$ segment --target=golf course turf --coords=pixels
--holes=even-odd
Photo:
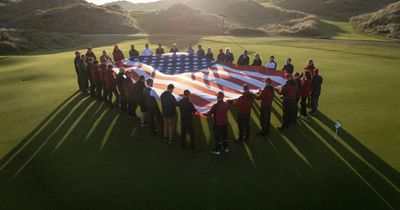
[[[182,150],[178,144],[168,145],[164,143],[161,135],[155,136],[123,114],[77,92],[76,78],[73,62],[75,49],[20,56],[0,56],[0,209],[400,209],[400,119],[398,91],[400,87],[400,44],[386,41],[370,41],[290,38],[196,37],[151,36],[124,40],[117,43],[126,55],[130,45],[134,44],[141,51],[145,43],[149,42],[152,49],[160,42],[166,45],[176,42],[183,51],[189,43],[201,43],[204,48],[211,47],[215,56],[218,49],[230,47],[237,59],[243,48],[261,54],[265,61],[271,55],[275,55],[280,69],[287,57],[292,57],[296,71],[302,71],[308,58],[313,58],[324,79],[320,101],[320,112],[307,121],[301,120],[294,126],[285,131],[277,131],[282,114],[280,98],[274,100],[272,118],[272,132],[266,139],[252,135],[250,142],[242,146],[231,141],[231,151],[215,157],[210,152],[214,145],[211,119],[196,118],[196,144],[200,150],[194,153]],[[253,135],[259,130],[259,103],[254,105],[251,120]],[[238,134],[234,107],[230,112],[230,139],[235,140]],[[335,143],[333,138],[335,121],[340,120],[343,126]],[[113,46],[110,44],[93,49],[98,56],[103,48],[110,53]]]

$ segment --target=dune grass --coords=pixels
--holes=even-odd
[[[325,79],[320,104],[321,113],[307,121],[300,121],[297,126],[280,133],[274,128],[280,125],[281,113],[281,104],[279,100],[274,101],[272,134],[264,139],[254,136],[248,144],[241,146],[233,143],[230,152],[219,157],[212,156],[209,151],[213,146],[211,120],[196,119],[196,143],[200,150],[193,154],[184,151],[177,145],[165,145],[160,137],[155,137],[120,113],[115,110],[110,110],[100,103],[76,93],[75,73],[72,65],[73,51],[69,51],[27,56],[10,56],[0,57],[0,115],[2,119],[0,126],[0,209],[322,209],[400,209],[400,169],[399,138],[400,114],[397,110],[400,100],[395,93],[400,87],[399,82],[400,51],[399,44],[387,42],[300,39],[288,38],[189,37],[157,36],[145,39],[125,40],[118,44],[126,52],[130,44],[135,44],[140,50],[149,39],[153,50],[158,42],[168,43],[177,42],[182,49],[189,43],[201,42],[204,47],[211,47],[215,50],[229,46],[237,57],[242,50],[239,45],[251,51],[258,52],[266,58],[272,54],[276,56],[280,67],[287,56],[291,56],[297,70],[301,70],[307,59],[313,58]],[[333,125],[337,119],[342,120],[343,128],[339,134],[338,142],[333,142]],[[230,113],[230,136],[233,140],[237,135],[234,109]],[[255,105],[252,117],[252,128],[255,133],[260,126],[257,119],[259,108]],[[93,49],[97,55],[103,48],[111,50],[113,46],[104,46]]]

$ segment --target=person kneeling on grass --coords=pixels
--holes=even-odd
[[[269,134],[270,132],[271,120],[272,102],[274,97],[275,91],[274,87],[270,84],[272,84],[272,80],[270,78],[266,78],[265,81],[266,87],[265,85],[264,89],[259,92],[256,97],[257,100],[261,100],[260,116],[260,120],[261,130],[258,134],[260,136],[265,136]]]
[[[156,120],[158,123],[160,128],[164,127],[163,126],[162,116],[158,105],[157,100],[159,97],[156,92],[152,89],[153,84],[153,80],[151,79],[147,79],[146,84],[147,82],[147,88],[146,86],[143,90],[144,99],[146,108],[148,112],[148,116],[150,131],[154,134],[155,134],[159,133],[159,129],[156,126]]]
[[[181,145],[184,150],[186,147],[185,143],[186,139],[186,133],[189,133],[190,139],[190,150],[193,151],[195,150],[194,136],[193,117],[192,115],[197,112],[197,111],[194,106],[190,100],[190,97],[191,93],[189,90],[185,90],[184,93],[183,98],[178,102],[179,110],[180,108],[181,122]]]
[[[173,84],[169,84],[167,87],[167,90],[162,93],[160,97],[161,101],[162,108],[162,112],[164,123],[164,141],[170,144],[174,143],[174,136],[176,128],[176,111],[177,101],[174,95],[172,94],[175,88]]]
[[[215,149],[211,151],[212,154],[219,155],[221,154],[222,148],[225,152],[229,152],[229,145],[227,129],[228,129],[228,118],[227,113],[229,109],[229,104],[225,102],[224,101],[224,93],[222,92],[218,92],[217,96],[217,100],[218,102],[212,106],[211,110],[207,113],[204,115],[208,117],[213,116],[214,120],[213,133],[214,133],[215,143]]]

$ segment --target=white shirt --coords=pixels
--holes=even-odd
[[[160,100],[160,98],[156,91],[151,87],[147,86],[150,88],[151,88],[150,95],[151,96],[155,98],[156,100]]]
[[[142,54],[142,56],[149,56],[153,55],[153,52],[149,49],[145,49]]]
[[[276,67],[276,62],[270,62],[272,61],[268,62],[268,64],[264,67],[271,69],[276,69],[277,65]]]

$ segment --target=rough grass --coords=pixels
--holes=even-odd
[[[12,56],[0,57],[0,114],[2,118],[0,125],[0,183],[1,209],[208,209],[382,209],[399,208],[400,167],[398,122],[399,114],[397,110],[399,100],[393,91],[399,88],[400,49],[396,43],[355,41],[275,38],[208,37],[200,40],[204,47],[220,48],[231,47],[236,56],[243,50],[230,39],[249,50],[261,53],[265,58],[274,53],[280,67],[286,57],[291,56],[298,71],[308,58],[313,58],[325,79],[321,101],[321,113],[307,122],[301,120],[298,125],[282,133],[276,131],[281,115],[280,101],[274,102],[272,135],[265,139],[254,137],[246,146],[232,145],[231,152],[220,157],[214,157],[209,152],[213,144],[210,122],[204,119],[196,119],[196,142],[200,150],[193,155],[181,150],[178,145],[168,146],[162,143],[162,138],[151,136],[148,131],[131,122],[126,116],[106,108],[99,103],[76,94],[75,73],[72,66],[73,52],[69,51],[30,56]],[[343,126],[338,143],[333,143],[333,126],[336,119],[341,119]],[[121,41],[120,46],[125,52],[133,42],[139,49],[148,39]],[[238,136],[234,116],[235,111],[231,109],[230,132],[231,140]],[[257,105],[252,115],[252,128],[254,132],[258,129]],[[111,50],[111,45],[94,49],[98,55],[103,48]],[[176,37],[179,46],[186,46]]]

